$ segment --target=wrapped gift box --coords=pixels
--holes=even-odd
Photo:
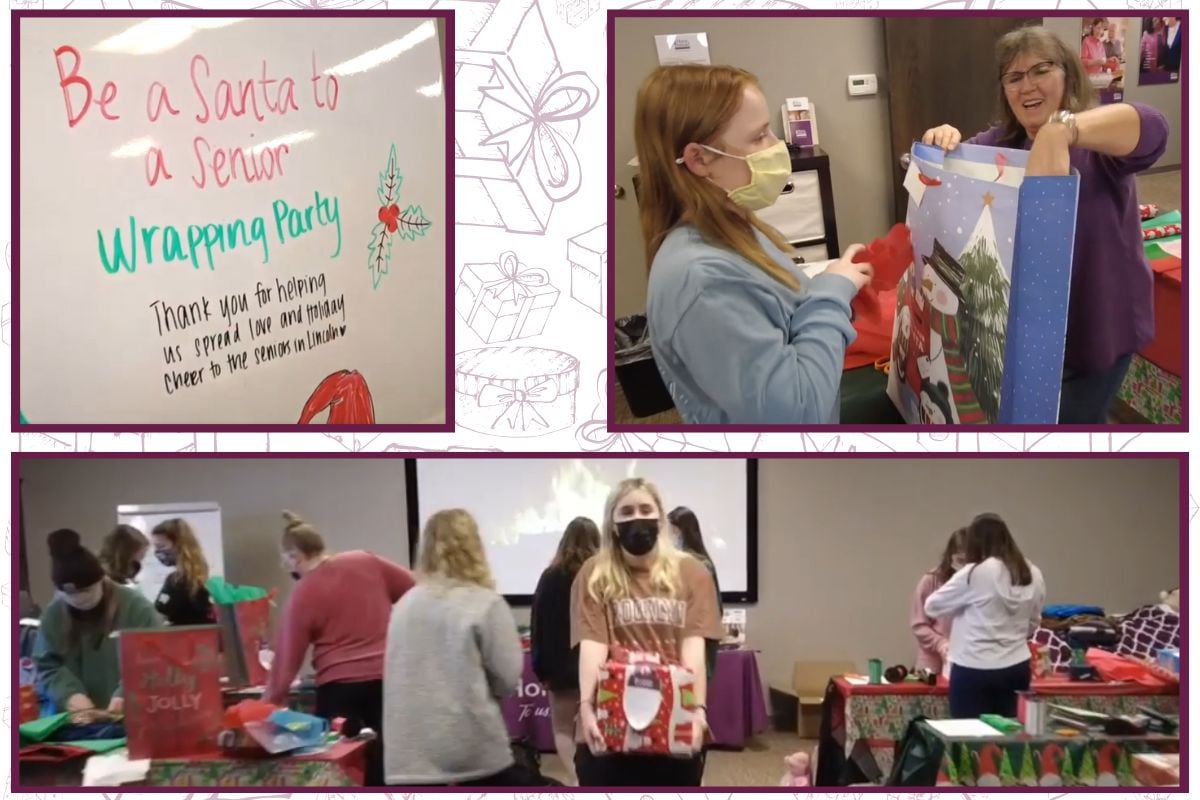
[[[455,293],[455,307],[458,314],[483,341],[490,344],[542,334],[549,315],[559,296],[559,290],[550,284],[548,273],[542,269],[528,267],[520,263],[515,254],[506,251],[495,264],[468,264],[464,266]]]
[[[568,259],[571,265],[571,296],[584,305],[600,314],[604,314],[607,300],[608,277],[607,260],[607,224],[605,223],[574,237],[568,241]]]
[[[1182,382],[1180,376],[1171,374],[1140,355],[1134,355],[1127,375],[1118,393],[1118,398],[1149,422],[1157,424],[1180,424],[1182,417]]]
[[[693,719],[696,706],[693,675],[688,669],[676,664],[663,663],[656,655],[630,653],[618,656],[602,666],[596,697],[596,714],[606,751],[633,754],[667,755],[690,757],[698,750],[693,742]]]
[[[559,431],[574,424],[576,394],[579,384],[580,362],[570,354],[547,349],[509,345],[483,348],[457,354],[455,366],[455,421],[457,426],[488,435],[516,437],[534,436]]]
[[[1178,754],[1139,753],[1132,756],[1132,769],[1134,776],[1141,786],[1178,786],[1180,779],[1180,758]]]
[[[563,72],[539,6],[534,0],[500,0],[491,3],[474,0],[439,0],[434,7],[455,10],[455,186],[457,201],[456,221],[461,224],[503,228],[511,232],[545,233],[555,203],[574,195],[580,188],[580,165],[574,146],[581,118],[595,106],[599,92],[585,72]]]

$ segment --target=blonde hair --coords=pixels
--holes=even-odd
[[[309,558],[321,555],[326,549],[323,537],[306,521],[298,515],[290,511],[284,510],[283,516],[286,523],[284,532],[282,536],[282,546],[284,550],[294,550]]]
[[[1041,26],[1025,26],[1009,32],[998,40],[995,50],[1001,134],[1000,144],[1019,145],[1027,136],[1026,130],[1018,120],[1009,103],[1004,86],[1000,79],[1009,66],[1020,56],[1027,53],[1037,54],[1059,66],[1064,70],[1064,85],[1061,109],[1077,113],[1096,106],[1096,93],[1087,75],[1077,48],[1072,48],[1051,30]]]
[[[607,498],[601,528],[601,544],[587,586],[588,593],[596,601],[603,602],[630,597],[631,591],[631,570],[622,553],[614,515],[617,506],[624,497],[633,491],[642,490],[648,493],[657,505],[659,514],[659,534],[655,560],[650,569],[651,588],[673,598],[678,594],[682,585],[680,564],[684,556],[667,533],[668,522],[660,492],[654,484],[643,478],[629,478],[620,482]]]
[[[204,588],[209,578],[209,566],[190,525],[183,518],[174,518],[161,523],[153,529],[152,535],[164,537],[171,542],[177,553],[176,572],[189,592],[194,595]]]
[[[755,75],[731,66],[678,65],[655,68],[641,85],[636,100],[634,134],[640,173],[639,209],[648,269],[667,234],[686,217],[708,242],[739,254],[788,287],[796,290],[800,285],[795,275],[768,255],[754,234],[755,228],[787,255],[793,250],[783,235],[748,211],[744,217],[729,210],[727,194],[719,187],[675,162],[689,143],[711,144],[721,150],[718,138],[743,101],[747,87],[761,88]]]
[[[437,512],[431,516],[424,526],[421,537],[421,547],[418,559],[419,568],[426,576],[473,584],[491,589],[495,586],[485,554],[477,523],[470,513],[462,509],[450,509]]]

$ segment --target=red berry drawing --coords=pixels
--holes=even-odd
[[[377,215],[379,221],[372,230],[368,250],[370,255],[368,264],[372,274],[373,288],[377,289],[383,277],[389,270],[392,246],[395,238],[411,241],[426,235],[432,223],[425,215],[421,206],[410,204],[402,210],[397,203],[399,192],[403,179],[398,170],[396,158],[396,146],[392,144],[387,166],[381,173],[377,193],[380,205]]]

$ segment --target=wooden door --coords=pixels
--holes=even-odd
[[[913,18],[884,18],[884,35],[888,75],[895,221],[903,221],[908,203],[898,159],[926,129],[944,123],[952,124],[963,132],[964,138],[985,129],[998,118],[998,76],[994,62],[994,44],[1004,33],[1027,24],[1041,24],[1041,17],[989,17],[973,15],[969,17]]]

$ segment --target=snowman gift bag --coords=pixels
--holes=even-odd
[[[912,234],[913,260],[899,282],[887,393],[909,424],[1056,424],[1065,347],[1068,302],[1079,187],[1078,171],[1059,177],[1025,177],[1028,151],[963,144],[950,153],[918,143],[913,146],[904,185],[908,192],[907,222]]]
[[[658,655],[615,650],[612,657],[601,669],[595,704],[598,724],[603,738],[605,751],[613,753],[659,755],[692,757],[698,748],[693,744],[693,721],[696,704],[693,674],[681,665],[664,663]]]

